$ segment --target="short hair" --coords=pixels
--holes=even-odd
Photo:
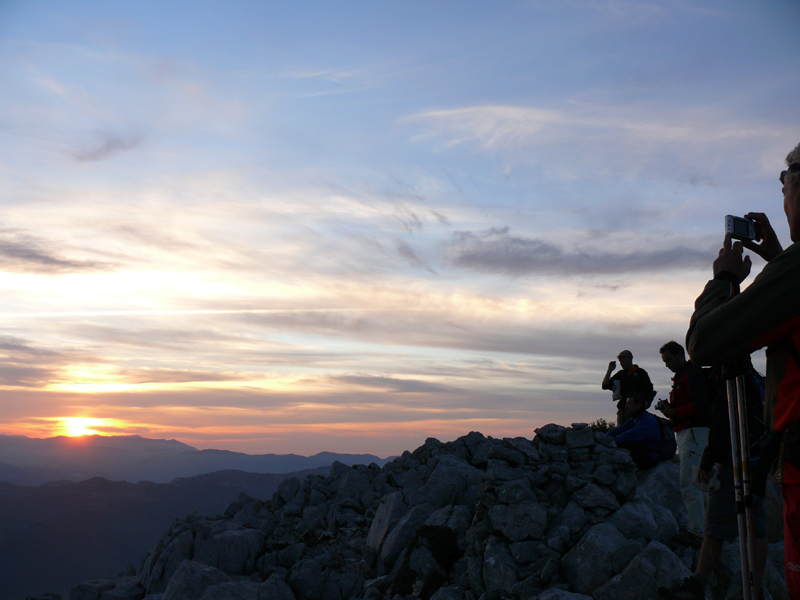
[[[663,345],[659,351],[661,355],[667,352],[675,356],[679,356],[685,358],[685,352],[683,347],[675,341],[671,340]]]
[[[800,163],[800,143],[786,156],[786,159],[785,159],[787,166],[796,163]],[[795,173],[788,173],[784,179],[785,183],[787,181],[791,184],[793,188],[800,188],[800,176]]]

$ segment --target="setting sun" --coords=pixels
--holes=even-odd
[[[71,437],[75,437],[87,435],[95,435],[101,433],[92,428],[109,425],[109,419],[85,418],[69,417],[61,419],[61,427],[64,435]]]

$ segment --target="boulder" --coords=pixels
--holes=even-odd
[[[370,527],[366,542],[368,548],[375,553],[379,552],[386,537],[389,533],[398,523],[403,516],[408,510],[403,498],[403,492],[399,491],[384,497],[377,511]]]
[[[420,488],[411,492],[407,496],[407,503],[411,506],[428,503],[432,505],[437,509],[447,505],[458,504],[474,505],[476,499],[479,492],[484,473],[456,456],[441,456],[434,470],[424,485]]]
[[[692,573],[673,552],[663,544],[657,541],[653,541],[620,573],[594,591],[593,596],[594,600],[641,600],[649,598],[658,599],[657,587],[672,587],[679,584]]]
[[[428,503],[415,506],[408,511],[399,521],[386,537],[380,555],[381,562],[385,565],[391,566],[411,540],[416,532],[425,522],[435,509],[434,505]]]
[[[580,448],[593,448],[595,443],[594,434],[593,429],[586,427],[579,429],[570,428],[565,430],[565,442],[567,447],[571,449]]]
[[[274,574],[258,586],[256,600],[296,600],[294,593],[289,586],[280,575]]]
[[[169,540],[160,542],[156,549],[147,557],[142,570],[141,581],[148,594],[163,592],[171,578],[183,561],[192,558],[194,543],[194,533],[190,530],[186,530]]]
[[[675,520],[681,529],[685,529],[688,523],[688,517],[679,488],[676,484],[679,480],[679,465],[670,461],[662,461],[654,468],[644,472],[640,477],[636,485],[636,493],[638,497],[648,502],[652,505],[666,507],[671,511]]]
[[[497,504],[489,510],[489,518],[493,527],[503,533],[506,538],[512,541],[519,541],[530,538],[538,539],[542,536],[547,524],[547,512],[544,507],[537,502],[529,501],[511,505]]]
[[[234,581],[211,586],[207,588],[200,597],[199,600],[257,600],[259,584],[251,581]]]
[[[196,600],[211,586],[227,582],[231,579],[226,573],[208,565],[189,560],[183,560],[170,579],[160,600]]]
[[[491,591],[500,590],[510,594],[514,586],[518,581],[516,570],[516,565],[506,544],[501,539],[493,538],[487,545],[483,558],[483,579],[486,590]]]
[[[606,488],[603,488],[593,483],[589,483],[573,493],[572,498],[581,506],[585,509],[594,508],[604,508],[610,510],[617,510],[620,506],[615,494]]]
[[[214,567],[232,575],[249,575],[255,571],[256,560],[259,556],[266,537],[264,533],[258,530],[248,529],[236,529],[224,531],[206,540],[196,542],[193,560]]]
[[[657,523],[653,514],[648,504],[640,500],[628,502],[622,506],[613,514],[609,517],[608,522],[614,525],[626,537],[632,539],[643,539],[647,541],[658,539],[659,532]]]
[[[614,575],[612,557],[617,550],[627,543],[627,539],[611,523],[601,523],[590,528],[579,541],[562,559],[562,567],[566,573],[573,589],[581,594],[590,594],[598,587],[606,582]]]

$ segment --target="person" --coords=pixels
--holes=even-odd
[[[726,364],[765,346],[767,357],[764,420],[771,433],[782,440],[784,460],[781,473],[784,508],[784,541],[786,581],[789,598],[800,598],[800,351],[800,302],[797,297],[800,290],[800,232],[800,143],[786,157],[787,169],[780,174],[783,196],[783,206],[793,244],[784,250],[766,215],[762,213],[749,213],[744,216],[755,222],[755,240],[732,243],[730,235],[725,236],[723,246],[713,264],[713,276],[697,299],[687,335],[687,350],[696,365]],[[762,271],[745,290],[740,291],[740,286],[750,273],[751,259],[742,255],[745,247],[768,261]]]
[[[658,588],[661,600],[704,600],[707,583],[722,554],[723,542],[733,542],[739,534],[736,508],[729,420],[725,385],[721,380],[715,394],[718,408],[713,413],[708,439],[697,473],[698,482],[709,484],[716,469],[720,486],[716,491],[710,492],[704,527],[704,536],[695,572],[673,588]],[[745,398],[748,421],[749,446],[751,450],[751,468],[756,466],[762,442],[767,434],[765,425],[761,419],[763,412],[763,403],[757,387],[751,378],[747,381]],[[754,492],[754,547],[756,586],[761,587],[769,549],[766,535],[766,525],[765,488]]]
[[[624,424],[608,431],[607,434],[615,439],[617,446],[628,450],[639,470],[645,470],[655,467],[659,461],[659,453],[661,438],[660,426],[655,416],[646,411],[648,400],[646,396],[638,395],[633,395],[626,400],[626,412],[631,416]]]
[[[631,350],[623,350],[617,357],[620,362],[621,369],[615,374],[610,376],[616,367],[616,362],[611,360],[601,385],[603,390],[615,390],[613,399],[618,400],[617,407],[617,426],[623,425],[630,417],[626,412],[626,404],[629,397],[638,394],[646,399],[647,409],[655,393],[648,373],[633,362],[633,356]]]
[[[660,348],[661,358],[667,368],[675,374],[672,378],[673,383],[668,402],[659,402],[658,409],[671,421],[677,440],[680,465],[680,490],[688,513],[689,523],[688,530],[678,534],[671,539],[676,542],[698,547],[702,545],[707,494],[695,486],[692,481],[692,470],[698,466],[708,440],[708,395],[705,377],[701,369],[686,360],[684,348],[675,341],[670,341]]]

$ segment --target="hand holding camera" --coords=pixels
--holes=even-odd
[[[746,213],[745,218],[753,222],[755,232],[755,236],[753,240],[743,239],[742,244],[747,248],[762,257],[764,260],[769,261],[774,258],[783,251],[783,249],[767,217],[764,213]]]

